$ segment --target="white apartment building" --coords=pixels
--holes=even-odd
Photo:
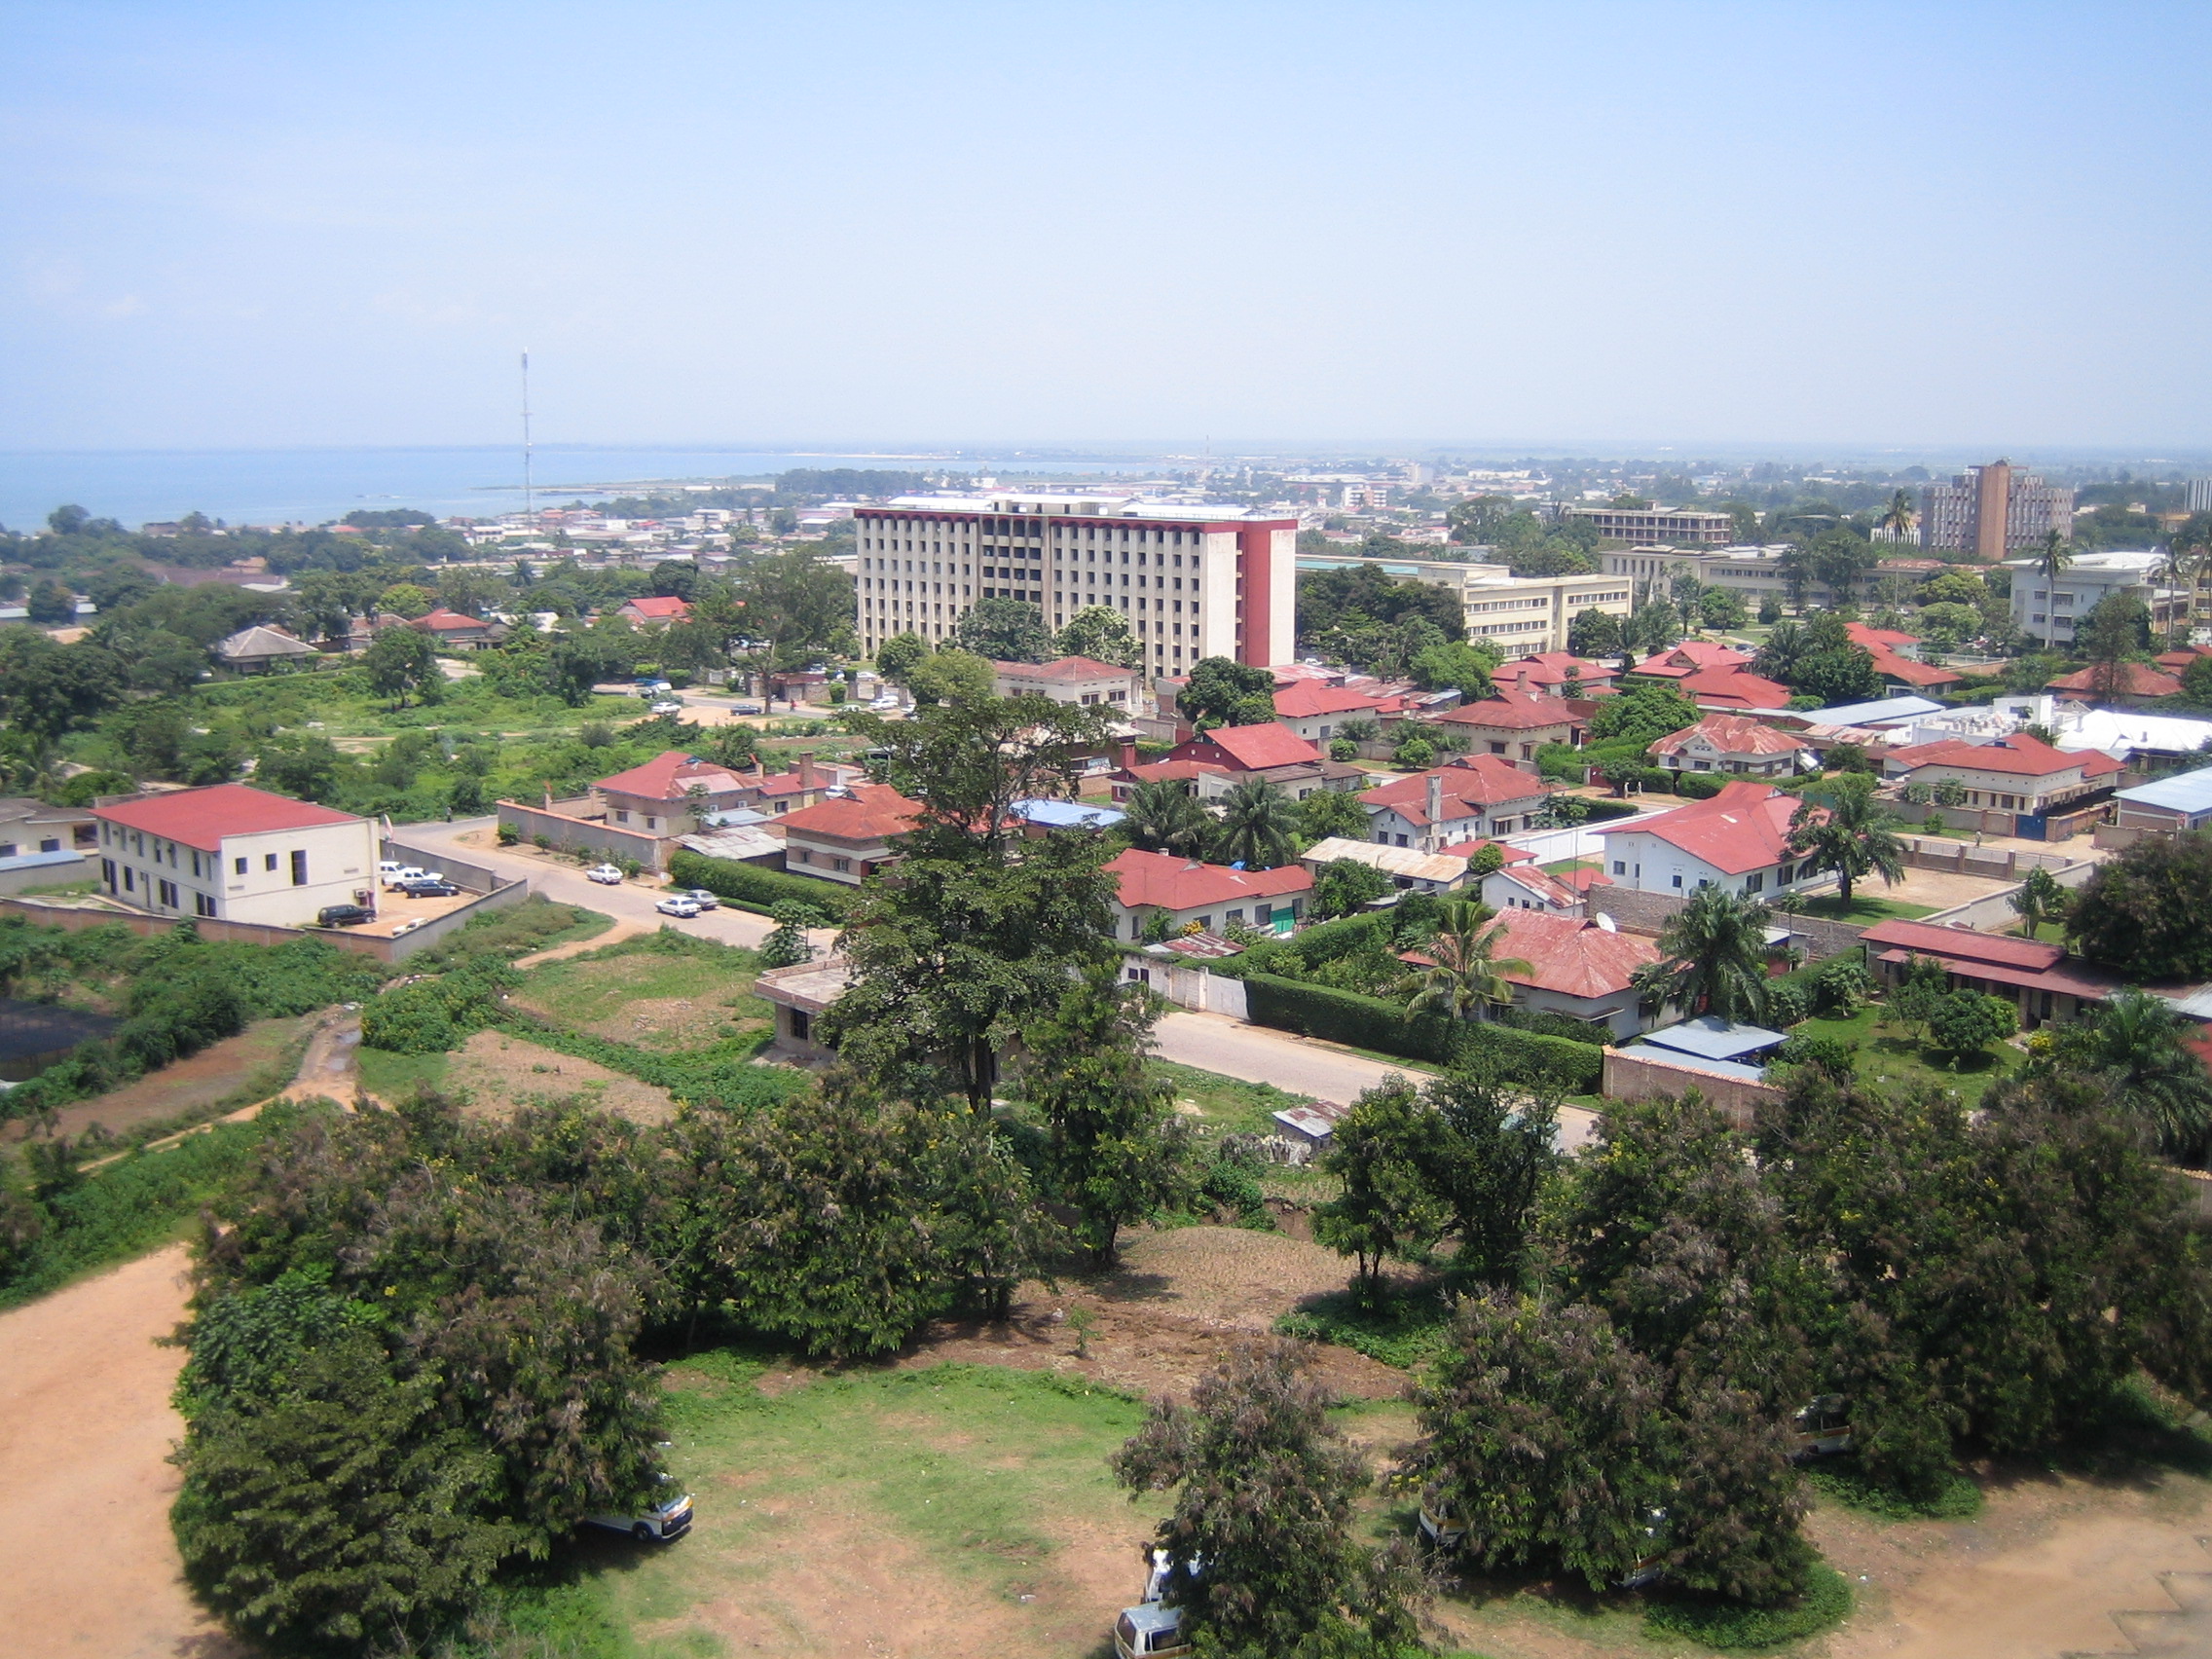
[[[140,797],[92,809],[98,826],[102,892],[111,899],[155,915],[237,921],[282,927],[311,926],[323,906],[374,902],[378,862],[376,827],[367,819],[237,784],[225,784]]]
[[[2113,593],[2132,593],[2155,610],[2163,592],[2153,579],[2164,557],[2159,551],[2113,551],[2078,554],[2054,581],[2046,581],[2034,559],[2011,559],[2005,562],[2013,572],[2010,601],[2013,621],[2038,643],[2047,638],[2062,645],[2074,641],[2076,620],[2086,615],[2100,600]]]
[[[870,654],[888,638],[908,630],[938,645],[947,639],[961,616],[981,598],[1006,597],[1038,606],[1050,627],[1059,628],[1086,606],[1106,605],[1124,613],[1154,676],[1186,674],[1201,657],[1224,656],[1254,667],[1291,660],[1295,649],[1296,519],[1264,516],[1236,506],[1164,505],[1125,496],[1002,493],[979,497],[915,496],[856,509],[859,634]]]
[[[1735,535],[1735,522],[1731,514],[1689,509],[1619,508],[1608,506],[1577,506],[1565,509],[1563,516],[1592,524],[1605,539],[1639,542],[1669,542],[1693,546],[1719,547],[1728,545]]]
[[[1299,571],[1341,570],[1372,565],[1395,580],[1415,580],[1455,589],[1460,597],[1468,638],[1495,640],[1509,658],[1567,648],[1567,632],[1575,615],[1588,608],[1626,618],[1632,611],[1633,583],[1609,573],[1534,577],[1516,577],[1508,566],[1449,561],[1352,558],[1318,554],[1298,557]]]

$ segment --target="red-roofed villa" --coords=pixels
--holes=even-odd
[[[91,809],[98,828],[102,894],[149,914],[297,927],[314,924],[318,910],[331,905],[374,903],[379,844],[372,821],[236,783],[140,796]]]

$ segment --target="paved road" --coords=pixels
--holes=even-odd
[[[1414,1068],[1389,1065],[1281,1031],[1246,1024],[1220,1014],[1174,1013],[1162,1018],[1156,1030],[1161,1057],[1215,1073],[1345,1104],[1393,1074],[1411,1076],[1418,1082],[1423,1074]],[[1568,1150],[1578,1150],[1594,1134],[1597,1114],[1580,1107],[1561,1108],[1562,1140]]]
[[[451,860],[489,866],[507,878],[529,878],[535,891],[552,901],[573,904],[631,921],[648,929],[665,925],[733,945],[757,946],[776,925],[767,917],[724,907],[688,920],[661,916],[653,907],[664,890],[652,881],[627,881],[617,886],[602,886],[586,879],[577,866],[540,856],[525,855],[494,846],[461,844],[461,837],[473,832],[488,836],[497,820],[488,817],[445,823],[397,826],[394,837],[404,844],[433,853],[450,850]],[[825,951],[835,939],[835,929],[813,930],[809,938]]]

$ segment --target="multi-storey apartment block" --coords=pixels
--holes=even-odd
[[[1119,495],[1003,493],[972,498],[918,496],[856,509],[859,634],[868,653],[898,633],[911,631],[935,644],[946,641],[962,615],[979,600],[1003,596],[1035,605],[1055,629],[1087,606],[1110,606],[1126,616],[1152,676],[1186,674],[1200,657],[1225,656],[1255,667],[1291,659],[1295,646],[1296,520],[1262,516],[1235,506],[1163,505]]]
[[[2052,530],[2067,537],[2072,534],[2074,496],[2072,489],[2047,485],[2039,475],[2016,469],[2006,460],[1958,473],[1948,484],[1935,483],[1923,487],[1920,531],[1924,547],[1972,552],[1979,561],[1992,563],[2036,548]]]
[[[1730,513],[1678,509],[1582,506],[1566,508],[1563,517],[1592,524],[1603,538],[1643,543],[1664,542],[1692,546],[1725,547],[1735,539],[1735,522]]]

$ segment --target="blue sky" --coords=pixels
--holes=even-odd
[[[0,4],[0,449],[507,442],[513,430],[515,351],[533,350],[544,440],[583,442],[1198,439],[1824,443],[2211,448],[2212,7],[2172,5],[993,5]]]

